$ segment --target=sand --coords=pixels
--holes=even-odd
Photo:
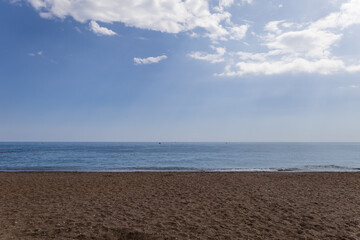
[[[0,239],[360,239],[360,173],[67,173],[55,172],[19,173],[0,173]]]

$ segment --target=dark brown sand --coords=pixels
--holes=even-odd
[[[360,173],[176,173],[0,173],[0,239],[360,239]]]

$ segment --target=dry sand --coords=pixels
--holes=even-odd
[[[175,173],[44,173],[0,173],[0,239],[360,239],[360,173]]]

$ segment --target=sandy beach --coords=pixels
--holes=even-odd
[[[15,173],[0,173],[0,239],[360,239],[360,173],[108,173],[19,172]]]

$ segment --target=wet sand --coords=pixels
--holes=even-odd
[[[72,173],[50,172],[28,173],[0,173],[0,239],[360,239],[360,173]]]

